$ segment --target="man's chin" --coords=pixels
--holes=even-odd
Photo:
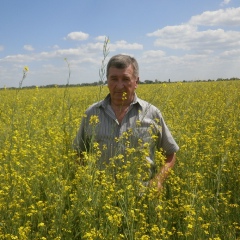
[[[122,100],[123,96],[123,93],[114,93],[113,98]]]

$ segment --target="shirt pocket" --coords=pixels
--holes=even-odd
[[[140,126],[142,127],[137,127],[133,129],[133,132],[132,139],[134,142],[136,146],[141,143],[151,143],[151,135],[149,129],[149,127],[144,127]]]

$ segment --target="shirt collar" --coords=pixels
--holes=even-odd
[[[101,107],[106,108],[109,104],[110,106],[110,101],[111,97],[110,96],[110,92],[103,100],[99,102],[98,106]],[[140,104],[138,105],[142,106],[142,103],[140,98],[138,98],[136,92],[134,95],[133,103],[132,101],[131,105]]]

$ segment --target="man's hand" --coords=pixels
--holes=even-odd
[[[170,171],[173,167],[175,165],[176,159],[176,154],[174,153],[166,156],[166,161],[164,165],[161,169],[159,173],[157,173],[155,177],[150,181],[150,186],[156,183],[157,190],[160,192],[161,191],[163,187],[163,183],[167,177]]]

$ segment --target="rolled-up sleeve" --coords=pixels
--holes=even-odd
[[[179,147],[173,137],[162,116],[161,117],[161,135],[158,142],[158,149],[162,148],[167,156],[178,151],[179,149]]]
[[[73,148],[79,153],[83,152],[88,151],[88,144],[86,136],[86,117],[83,117],[78,131],[75,138],[73,142]]]

